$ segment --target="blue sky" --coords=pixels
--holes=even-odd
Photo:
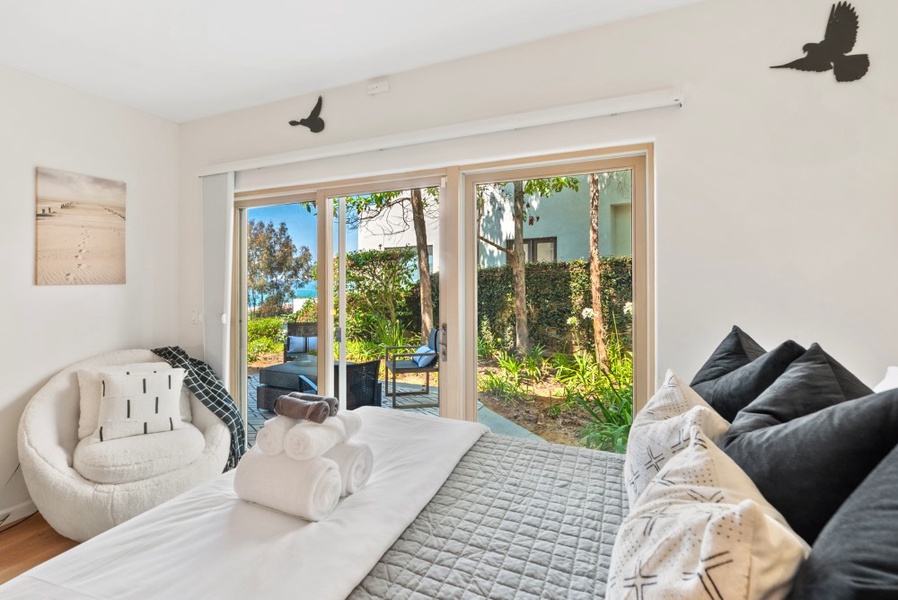
[[[307,246],[313,257],[317,259],[317,238],[316,211],[308,211],[305,206],[298,204],[290,204],[247,209],[247,218],[257,221],[272,221],[277,228],[281,222],[285,222],[293,242],[298,246]],[[352,251],[358,249],[358,233],[355,229],[347,231],[347,250]]]

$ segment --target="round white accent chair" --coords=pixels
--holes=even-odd
[[[79,440],[78,434],[80,403],[80,393],[77,372],[82,369],[165,361],[149,350],[140,349],[114,352],[93,357],[70,366],[51,378],[28,403],[19,424],[17,440],[19,457],[26,485],[34,503],[47,522],[61,535],[80,542],[97,535],[223,472],[229,455],[230,433],[226,425],[190,393],[192,425],[201,431],[205,440],[205,448],[197,458],[182,468],[146,479],[116,484],[95,482],[84,478],[73,467],[73,455]]]

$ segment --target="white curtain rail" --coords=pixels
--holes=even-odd
[[[274,155],[210,166],[199,172],[200,176],[262,168],[409,146],[514,130],[538,126],[668,107],[682,107],[684,100],[682,88],[671,88],[644,93],[597,100],[486,119],[323,146],[308,148]]]

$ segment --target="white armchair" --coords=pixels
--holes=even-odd
[[[184,467],[146,479],[117,484],[99,483],[86,479],[73,468],[73,454],[78,443],[79,401],[79,386],[77,372],[82,369],[164,361],[149,350],[125,350],[101,355],[72,365],[51,378],[27,405],[20,421],[18,432],[18,451],[25,482],[35,505],[49,524],[60,534],[77,541],[84,541],[153,507],[221,473],[227,463],[230,441],[229,429],[194,396],[190,395],[192,423],[204,435],[205,447],[198,457]]]

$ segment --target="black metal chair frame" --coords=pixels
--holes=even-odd
[[[439,402],[426,402],[397,406],[396,396],[430,394],[430,374],[439,371],[439,329],[433,328],[430,333],[427,345],[432,351],[418,354],[414,351],[420,346],[385,346],[385,368],[384,395],[391,397],[393,409],[428,408],[439,407]],[[397,374],[425,373],[425,383],[420,390],[396,391],[396,380]],[[426,367],[420,367],[400,366],[396,364],[396,360],[411,360],[424,356],[432,356],[436,359]],[[391,377],[392,387],[388,384]]]

